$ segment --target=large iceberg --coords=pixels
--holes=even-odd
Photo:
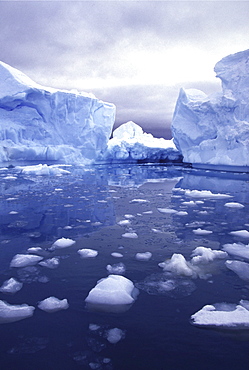
[[[106,146],[111,134],[115,117],[115,106],[98,99],[92,94],[75,91],[59,90],[42,86],[34,82],[20,71],[0,61],[0,138],[1,142],[0,153],[0,162],[8,161],[33,160],[46,161],[81,162],[85,163],[95,159]]]
[[[123,124],[113,131],[113,138],[109,140],[107,149],[103,154],[100,159],[108,161],[121,162],[125,161],[132,162],[142,161],[149,162],[182,162],[182,155],[176,148],[172,139],[168,140],[161,138],[156,138],[151,134],[145,133],[141,127],[132,121],[130,121]]]
[[[176,105],[172,123],[172,132],[175,145],[183,155],[184,161],[199,166],[204,165],[208,167],[218,166],[221,168],[232,169],[235,165],[237,170],[248,170],[249,166],[249,106],[248,102],[249,98],[249,49],[226,57],[217,63],[214,68],[217,77],[221,79],[222,83],[222,92],[213,94],[208,96],[201,91],[193,89],[185,90],[181,89]]]

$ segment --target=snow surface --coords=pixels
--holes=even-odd
[[[247,329],[249,326],[249,301],[241,300],[239,305],[229,304],[224,303],[204,306],[202,309],[191,316],[191,323],[198,326],[215,327],[233,329]]]
[[[145,133],[141,127],[132,121],[130,121],[123,124],[113,131],[113,138],[109,140],[107,149],[100,158],[106,161],[120,162],[119,161],[135,162],[139,160],[150,161],[150,162],[157,161],[181,162],[182,157],[172,140],[166,140],[162,138],[154,138],[152,134]]]
[[[90,160],[95,160],[102,150],[104,150],[110,137],[115,117],[115,106],[97,99],[93,94],[71,91],[54,89],[42,86],[34,82],[24,74],[16,69],[0,61],[0,139],[2,143],[0,150],[0,162],[8,161],[39,160],[85,163]]]
[[[0,324],[4,323],[8,323],[18,321],[32,316],[35,309],[33,306],[28,306],[27,304],[17,305],[12,305],[0,300]]]
[[[38,308],[49,313],[53,313],[58,311],[67,309],[69,306],[67,299],[63,299],[61,300],[55,297],[51,296],[51,297],[45,299],[38,304]]]
[[[130,305],[134,302],[135,298],[135,293],[136,291],[133,282],[126,278],[120,275],[112,275],[111,275],[98,281],[96,286],[91,290],[85,300],[87,307],[100,310],[111,312],[117,312],[122,311],[128,309]]]
[[[228,169],[248,170],[249,164],[249,111],[248,107],[249,89],[249,49],[241,52],[225,57],[215,65],[216,76],[222,80],[222,92],[208,96],[201,91],[193,89],[185,90],[181,88],[174,112],[172,123],[172,132],[176,148],[182,153],[184,162],[192,163],[196,165],[203,164],[207,167],[218,166],[227,166]]]

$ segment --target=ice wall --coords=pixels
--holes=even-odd
[[[208,167],[233,168],[243,170],[248,170],[249,164],[249,56],[249,49],[226,57],[217,63],[214,68],[217,77],[221,79],[222,83],[222,92],[208,96],[201,91],[193,89],[186,90],[181,89],[176,105],[172,123],[172,132],[175,145],[183,155],[185,161],[196,165],[203,164]]]
[[[41,86],[34,82],[20,71],[0,61],[0,138],[1,142],[0,151],[0,162],[7,161],[34,160],[42,161],[58,160],[65,162],[84,162],[95,159],[101,151],[105,149],[111,133],[115,117],[115,106],[97,99],[94,95],[81,92],[54,89]]]

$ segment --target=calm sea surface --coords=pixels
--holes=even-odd
[[[207,304],[227,302],[238,304],[241,299],[248,299],[249,278],[246,282],[226,267],[223,259],[217,263],[207,279],[172,276],[175,288],[171,290],[161,290],[159,285],[167,279],[158,264],[170,258],[173,253],[180,253],[189,261],[192,251],[199,246],[220,250],[225,243],[239,243],[248,244],[249,239],[230,235],[230,231],[249,230],[249,176],[245,174],[191,170],[180,167],[171,167],[152,165],[110,166],[104,165],[86,169],[68,166],[69,175],[53,176],[22,175],[16,168],[0,171],[0,285],[12,276],[24,283],[23,288],[14,295],[0,294],[0,299],[12,304],[27,304],[35,307],[34,315],[21,321],[0,325],[0,368],[8,370],[62,370],[85,369],[130,370],[222,370],[233,369],[240,370],[249,368],[249,330],[222,330],[198,328],[190,323],[190,316]],[[108,276],[107,265],[123,263],[125,270],[124,275],[139,288],[139,295],[127,312],[119,313],[88,311],[84,301],[89,292],[100,279]],[[10,268],[10,262],[16,253],[26,253],[29,247],[41,247],[45,258],[58,257],[60,262],[57,268],[51,269],[37,265],[23,268]],[[37,307],[38,302],[50,296],[68,300],[69,308],[55,313],[47,313]],[[182,189],[203,190],[232,196],[222,199],[189,198]],[[76,244],[67,248],[51,251],[50,246],[61,237],[74,239]],[[114,344],[107,340],[108,330],[118,327],[122,332],[122,339]],[[76,252],[84,247],[99,251],[97,257],[84,259]],[[147,261],[136,260],[135,255],[139,252],[152,252],[152,258]],[[231,208],[224,205],[228,202],[242,203],[245,208]],[[213,232],[206,235],[198,235],[192,231],[199,228]],[[157,208],[172,208],[176,213],[160,213]],[[137,233],[137,238],[122,237],[127,232]],[[131,220],[129,225],[117,224],[124,220]],[[228,259],[247,261],[231,255]],[[111,256],[113,252],[121,253],[122,257]]]

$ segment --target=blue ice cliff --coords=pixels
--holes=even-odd
[[[9,161],[31,160],[87,163],[94,160],[106,147],[111,134],[115,118],[115,106],[97,99],[94,95],[87,93],[53,89],[39,85],[18,70],[0,61],[0,138],[1,142],[0,151],[0,162]]]
[[[185,162],[191,163],[195,166],[204,165],[211,168],[249,170],[249,49],[226,57],[217,63],[214,69],[217,77],[221,79],[222,85],[222,92],[208,96],[201,91],[193,89],[185,90],[181,88],[175,109],[172,124],[172,132],[175,144],[177,148],[182,154]]]

